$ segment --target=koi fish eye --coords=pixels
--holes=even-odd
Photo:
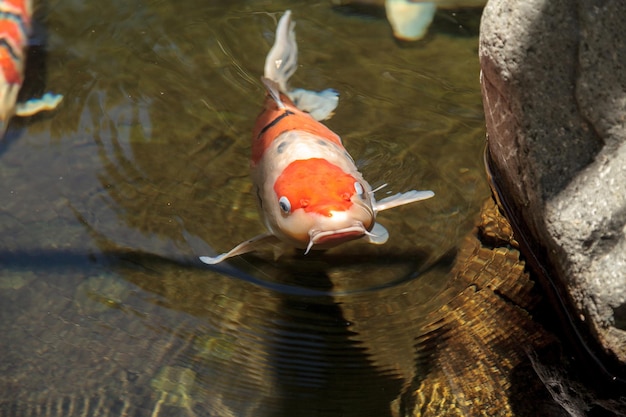
[[[355,182],[354,184],[354,188],[357,194],[360,198],[364,198],[365,194],[364,188],[363,187],[359,182]]]
[[[282,212],[286,214],[290,213],[291,209],[291,204],[289,200],[286,196],[281,196],[278,203],[280,208]]]

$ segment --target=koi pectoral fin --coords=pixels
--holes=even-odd
[[[319,121],[331,118],[338,104],[339,94],[336,90],[330,88],[319,92],[312,91],[298,88],[286,93],[292,101],[293,101],[297,108],[310,114],[314,119]]]
[[[380,245],[386,243],[389,237],[389,234],[385,227],[378,223],[375,223],[371,231],[365,237],[368,241],[368,242],[373,244]]]
[[[25,102],[17,104],[15,114],[22,117],[31,116],[42,111],[46,111],[55,109],[63,99],[63,96],[59,94],[45,93],[41,98],[37,99],[30,99]]]
[[[273,242],[277,242],[279,239],[269,232],[254,237],[248,240],[243,242],[236,246],[228,252],[219,255],[214,257],[206,256],[198,257],[203,263],[213,265],[221,262],[226,259],[247,253],[254,251],[261,245]]]
[[[435,195],[433,191],[420,191],[413,190],[403,193],[399,193],[392,196],[387,197],[379,201],[374,204],[374,210],[378,212],[402,205],[403,205],[423,200],[433,197]]]

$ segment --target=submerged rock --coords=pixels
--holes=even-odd
[[[554,286],[556,300],[563,303],[567,318],[573,322],[579,333],[592,335],[607,355],[602,362],[609,376],[617,376],[626,370],[626,328],[624,321],[626,302],[626,42],[622,35],[623,23],[626,19],[626,3],[621,0],[587,2],[572,0],[532,0],[522,3],[509,0],[492,0],[485,8],[481,25],[480,54],[482,91],[487,124],[489,164],[508,215],[522,233],[531,257],[537,259],[547,283]]]
[[[431,316],[433,322],[441,326],[443,334],[438,343],[437,353],[430,359],[435,363],[428,375],[421,380],[417,378],[410,396],[404,400],[410,416],[532,416],[543,415],[560,416],[558,407],[550,398],[542,383],[533,370],[528,358],[528,353],[554,349],[557,340],[532,318],[531,312],[536,308],[540,298],[520,256],[509,224],[499,213],[493,201],[489,200],[484,203],[477,228],[461,242],[451,273],[450,292],[444,297],[450,299]]]
[[[626,400],[622,386],[601,383],[586,371],[584,364],[572,357],[570,347],[564,345],[546,325],[554,310],[544,303],[542,293],[535,285],[535,278],[521,254],[511,225],[502,215],[498,208],[490,198],[483,206],[476,227],[460,244],[450,276],[448,291],[444,292],[445,304],[430,315],[433,330],[415,342],[416,349],[421,348],[434,340],[437,347],[429,356],[430,366],[427,375],[416,375],[410,388],[402,397],[393,415],[428,416],[536,416],[567,417],[590,415],[626,416]]]

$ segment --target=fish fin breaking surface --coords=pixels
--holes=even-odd
[[[435,195],[433,191],[420,191],[413,190],[403,193],[398,193],[392,196],[387,197],[375,203],[374,210],[378,212],[402,205],[403,205],[423,200],[431,198]]]
[[[63,98],[63,96],[59,94],[45,93],[41,98],[37,99],[30,99],[22,103],[17,103],[15,115],[23,117],[33,115],[42,111],[47,111],[55,109],[59,105]]]
[[[274,235],[268,232],[256,236],[248,240],[243,242],[236,246],[228,252],[213,257],[207,256],[202,256],[199,258],[203,263],[212,265],[217,264],[229,258],[251,252],[257,250],[261,245],[280,241]]]
[[[288,92],[288,96],[299,109],[308,113],[316,120],[320,121],[331,118],[338,105],[339,95],[338,91],[331,88],[318,92],[298,88]]]

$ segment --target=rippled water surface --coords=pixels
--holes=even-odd
[[[57,111],[13,122],[0,146],[0,321],[2,361],[0,365],[0,407],[5,410],[35,409],[48,401],[68,416],[88,408],[90,415],[183,416],[386,416],[401,391],[427,371],[420,358],[428,353],[418,342],[430,326],[427,315],[443,303],[449,270],[459,239],[470,230],[480,203],[488,195],[481,164],[484,130],[478,82],[477,36],[451,13],[440,14],[426,41],[408,45],[395,42],[386,20],[339,11],[326,1],[127,1],[93,2],[58,0],[39,6],[38,19],[45,30],[39,37],[47,52],[32,81],[66,97]],[[338,133],[371,185],[389,184],[378,196],[414,188],[435,190],[436,198],[383,213],[380,218],[392,237],[380,248],[357,242],[306,256],[293,250],[274,260],[274,247],[212,268],[199,262],[196,257],[223,251],[262,231],[248,174],[250,133],[264,96],[259,80],[278,17],[288,7],[295,13],[301,64],[292,84],[311,89],[335,88],[341,93],[339,107],[328,125]]]

